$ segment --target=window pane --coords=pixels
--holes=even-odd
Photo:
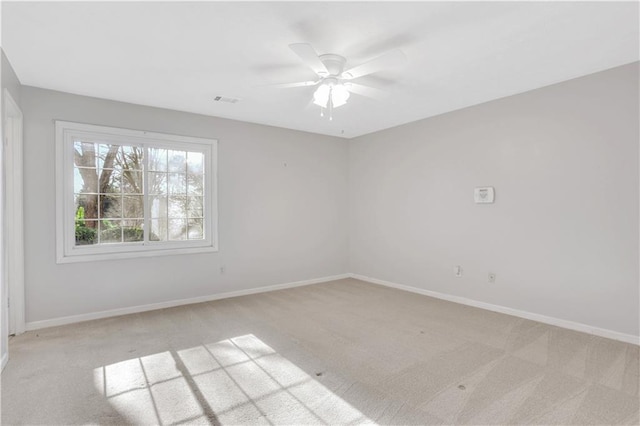
[[[116,163],[119,168],[131,170],[142,170],[144,158],[143,160],[144,149],[140,147],[130,146],[122,146],[118,152],[116,158]]]
[[[167,161],[168,151],[164,149],[152,148],[148,149],[149,157],[149,171],[162,171],[167,172]]]
[[[99,163],[98,167],[103,168],[109,169],[120,168],[116,163],[116,157],[118,153],[120,146],[113,144],[99,144]]]
[[[192,174],[202,174],[204,171],[204,157],[203,153],[197,152],[187,152],[187,173]]]
[[[151,233],[149,236],[150,241],[167,241],[167,219],[151,219]]]
[[[186,190],[186,174],[169,173],[168,189],[170,194],[176,194],[185,195],[187,191]]]
[[[97,166],[96,160],[97,158],[96,144],[79,141],[74,141],[74,162],[76,166],[81,167],[96,168]]]
[[[149,172],[148,175],[148,188],[149,194],[156,195],[154,194],[163,195],[167,194],[167,181],[168,175],[165,173],[159,173]]]
[[[138,220],[127,220],[123,221],[123,238],[124,242],[130,242],[143,241],[144,239],[143,222],[144,224],[143,218]]]
[[[143,194],[143,184],[142,171],[122,170],[122,191],[125,193],[132,193]]]
[[[75,141],[74,139],[74,151],[76,151],[76,153],[80,153],[83,154],[89,152],[90,150],[94,152],[94,157],[96,154],[96,146],[94,143],[90,142],[84,142],[80,139],[76,139]]]
[[[203,219],[190,219],[188,225],[188,239],[193,240],[199,239],[203,239]]]
[[[168,215],[169,218],[187,218],[187,197],[181,196],[170,196],[168,206],[169,206]]]
[[[177,151],[169,150],[168,153],[168,168],[169,172],[173,172],[186,173],[186,151]]]
[[[100,227],[100,243],[117,243],[122,242],[122,229],[120,220],[102,220],[99,225]]]
[[[92,220],[98,218],[98,194],[74,194],[75,206],[75,220]]]
[[[97,233],[98,227],[98,220],[88,220],[84,219],[80,220],[76,219],[75,226],[75,245],[92,245],[98,243]]]
[[[204,183],[203,182],[203,175],[193,175],[189,174],[188,177],[188,195],[195,195],[202,196],[203,194]]]
[[[150,210],[150,214],[152,218],[167,218],[168,215],[167,198],[166,196],[149,196]]]
[[[122,218],[122,212],[121,199],[120,195],[113,195],[101,194],[100,196],[99,211],[101,218]]]
[[[143,196],[124,196],[122,206],[123,204],[123,218],[144,218]]]
[[[75,167],[74,170],[74,192],[79,193],[98,193],[98,179],[97,170],[94,168],[79,168]]]
[[[186,220],[182,219],[169,219],[169,240],[185,240],[187,232]]]
[[[103,193],[121,193],[121,171],[112,169],[99,169],[98,192]]]
[[[203,197],[188,197],[187,202],[188,217],[199,218],[204,217],[203,204]]]

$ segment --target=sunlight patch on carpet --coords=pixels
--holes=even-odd
[[[217,424],[246,422],[270,424],[286,422],[303,424],[373,423],[368,417],[319,382],[322,376],[312,372],[308,373],[281,355],[254,335],[250,334],[176,351],[172,350],[102,366],[93,370],[94,386],[122,416],[132,423],[169,425],[188,422]]]

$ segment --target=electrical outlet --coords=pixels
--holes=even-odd
[[[458,266],[454,266],[454,275],[457,277],[462,277],[463,273],[461,266],[457,265]]]
[[[224,274],[225,272],[225,266],[221,266],[220,269],[220,274]]]
[[[488,283],[495,283],[496,279],[496,274],[490,272],[488,275]]]

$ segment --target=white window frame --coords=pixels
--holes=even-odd
[[[95,125],[55,120],[56,140],[56,247],[57,263],[67,263],[116,259],[197,253],[218,251],[217,206],[217,140]],[[75,245],[74,159],[74,142],[77,138],[87,142],[97,142],[181,150],[191,150],[203,152],[205,157],[204,230],[204,240],[160,241],[148,241],[149,232],[145,232],[145,241],[97,245]],[[145,216],[145,229],[150,229],[149,224],[146,183],[148,178],[144,176]]]

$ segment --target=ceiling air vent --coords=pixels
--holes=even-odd
[[[217,102],[223,102],[235,104],[241,100],[240,98],[236,98],[227,96],[223,96],[219,95],[214,97],[214,101]]]

